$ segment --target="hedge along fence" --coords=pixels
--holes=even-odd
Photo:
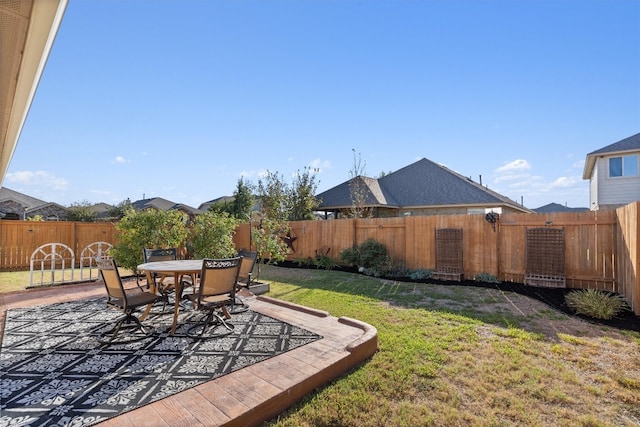
[[[640,249],[638,241],[640,201],[617,209],[591,212],[539,214],[504,214],[494,226],[481,215],[449,215],[367,219],[345,219],[322,221],[299,221],[290,223],[293,249],[287,257],[292,261],[314,257],[319,250],[329,248],[328,255],[338,263],[340,251],[371,238],[385,244],[394,262],[409,269],[434,268],[436,264],[435,230],[445,228],[462,229],[463,278],[471,279],[482,273],[492,275],[503,281],[524,283],[526,264],[526,228],[550,227],[563,229],[565,237],[566,288],[593,288],[618,292],[626,298],[636,314],[640,314],[640,280],[637,273],[640,266]],[[102,223],[0,221],[0,270],[28,270],[31,253],[42,244],[56,242],[71,246],[76,253],[91,242],[102,241],[115,244],[113,223]],[[234,238],[237,249],[250,247],[249,223],[239,225]]]

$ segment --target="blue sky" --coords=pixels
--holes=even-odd
[[[43,200],[68,205],[84,201],[116,204],[124,200],[159,197],[196,207],[205,201],[232,194],[240,177],[255,185],[266,170],[282,175],[287,182],[305,167],[317,168],[318,193],[348,180],[354,167],[354,149],[369,177],[394,171],[425,157],[473,179],[532,209],[554,202],[580,208],[589,206],[588,181],[581,179],[587,153],[640,132],[640,0],[383,1],[347,0],[308,1],[70,0],[69,4],[3,185]]]

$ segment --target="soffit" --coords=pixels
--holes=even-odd
[[[68,0],[0,0],[0,185],[3,180],[17,143],[36,89],[65,10]]]

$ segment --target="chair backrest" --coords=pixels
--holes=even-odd
[[[203,259],[200,282],[197,292],[199,302],[209,296],[230,294],[234,298],[236,284],[241,261],[241,257],[233,257],[235,258],[215,259]]]
[[[99,270],[99,273],[105,286],[109,299],[119,299],[123,300],[123,305],[126,305],[126,295],[118,269],[116,262],[112,257],[100,257],[96,259],[96,263]]]
[[[238,281],[249,284],[251,275],[253,271],[257,258],[257,251],[239,250],[238,255],[242,257],[241,265],[238,276]]]
[[[151,249],[145,248],[143,250],[144,262],[169,261],[177,259],[177,248],[163,248]]]

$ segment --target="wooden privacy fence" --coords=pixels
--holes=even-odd
[[[639,201],[614,210],[542,214],[504,214],[493,225],[482,215],[451,215],[364,219],[345,219],[322,221],[298,221],[290,223],[293,250],[287,257],[292,261],[315,257],[319,250],[340,263],[339,253],[372,237],[386,246],[394,262],[409,269],[435,269],[437,265],[436,230],[451,229],[461,230],[461,279],[473,279],[479,275],[492,275],[502,281],[526,283],[527,278],[537,284],[548,282],[569,288],[592,288],[618,292],[626,298],[636,314],[640,314],[640,285],[637,271],[640,266],[638,239]],[[40,245],[54,242],[66,244],[77,252],[90,243],[100,241],[114,244],[114,224],[104,223],[0,221],[0,270],[28,270],[30,254]],[[527,241],[527,235],[535,236],[546,235],[539,229],[560,230],[564,241],[564,268],[549,274],[544,270],[549,266],[556,267],[552,259],[531,260],[535,253],[538,258],[551,251],[535,246],[535,242]],[[234,239],[237,248],[250,249],[249,224],[245,223],[238,227]],[[542,266],[542,271],[529,271],[537,265]]]
[[[530,283],[538,284],[545,282],[545,275],[527,271],[527,229],[558,229],[564,237],[564,276],[561,281],[557,276],[547,277],[546,282],[552,282],[568,288],[591,288],[617,292],[625,297],[636,314],[640,314],[640,285],[637,272],[640,265],[640,252],[637,247],[639,202],[615,210],[538,214],[504,214],[493,225],[481,215],[452,215],[367,219],[346,219],[326,221],[300,221],[291,223],[291,235],[295,238],[293,251],[288,256],[289,260],[313,258],[319,248],[330,247],[328,255],[338,262],[340,251],[371,238],[384,244],[395,262],[409,269],[436,269],[436,232],[442,229],[462,229],[462,276],[468,280],[487,273],[503,281],[526,283],[528,274]],[[544,267],[554,260],[540,260],[544,274]],[[240,242],[247,246],[246,239]],[[535,236],[541,233],[528,233]]]
[[[289,254],[289,259],[312,257],[320,246],[330,246],[329,255],[337,261],[341,251],[371,238],[385,244],[394,262],[410,269],[436,269],[436,235],[438,230],[453,229],[462,231],[462,272],[465,279],[471,279],[480,274],[492,275],[503,281],[524,283],[526,271],[526,238],[528,228],[548,228],[564,230],[565,241],[566,286],[572,288],[595,288],[618,291],[616,264],[616,241],[619,233],[616,210],[597,212],[538,214],[508,214],[501,216],[496,224],[491,224],[481,215],[458,215],[424,216],[378,219],[346,219],[326,221],[303,221],[291,223],[295,251]]]
[[[107,242],[113,244],[114,240],[114,224],[105,222],[60,222],[38,221],[0,221],[0,271],[11,271],[28,270],[30,266],[30,258],[33,252],[42,245],[53,243],[63,244],[71,248],[75,255],[76,267],[79,267],[81,252],[86,246],[96,242]]]

